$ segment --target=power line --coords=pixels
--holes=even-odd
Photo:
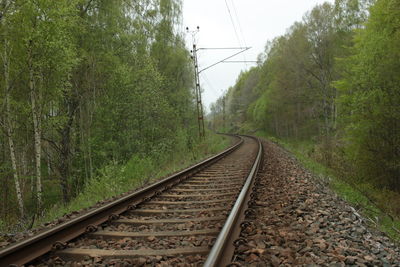
[[[239,36],[237,32],[237,30],[232,16],[227,0],[225,0],[225,2],[229,15],[234,31],[237,39],[239,43],[239,46],[242,46]]]
[[[244,46],[247,46],[246,40],[244,35],[243,32],[239,18],[234,2],[234,0],[231,0],[231,1],[233,8],[236,19],[238,24],[239,30],[241,34]],[[243,53],[243,57],[246,62],[246,60],[245,53],[244,55]],[[246,66],[247,68],[247,63]]]
[[[225,0],[225,2],[229,15],[236,37],[240,46],[242,46],[242,42],[237,30],[236,25],[232,16],[232,13],[229,7],[227,0]],[[244,46],[247,46],[246,43],[242,29],[240,23],[239,18],[237,14],[236,8],[234,4],[233,0],[231,0],[232,5],[234,10],[237,23],[243,39]],[[243,53],[243,61],[247,61],[246,57]],[[244,62],[246,66],[247,68],[247,63],[245,62]]]
[[[254,61],[247,60],[243,61],[223,61],[220,63],[258,63],[258,61]]]
[[[198,72],[200,73],[210,68],[231,58],[246,51],[250,49],[252,47],[247,47],[242,50],[234,54],[219,61],[213,64],[208,66]]]
[[[244,34],[243,33],[243,32],[239,18],[236,7],[235,8],[234,0],[231,0],[231,1],[233,8],[236,19],[238,25],[239,31],[241,35],[243,42],[244,46],[247,46]]]
[[[199,48],[196,50],[231,50],[246,49],[246,47],[220,47],[216,48],[210,47],[206,47],[204,48]]]

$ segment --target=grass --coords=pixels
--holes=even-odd
[[[400,243],[400,220],[380,209],[375,203],[371,201],[371,197],[366,196],[376,196],[377,198],[383,195],[389,195],[394,192],[386,192],[379,190],[368,184],[362,183],[363,184],[358,183],[357,188],[353,185],[339,178],[335,173],[335,171],[314,160],[310,155],[314,144],[311,142],[302,142],[278,139],[274,137],[269,136],[263,132],[257,132],[256,135],[265,138],[278,144],[294,154],[301,164],[325,182],[329,184],[330,188],[338,195],[349,203],[359,211],[368,221],[370,225],[385,233],[393,240]]]
[[[99,202],[122,194],[135,189],[145,184],[159,179],[195,163],[228,147],[231,139],[224,136],[208,133],[206,140],[197,144],[189,151],[185,147],[181,146],[172,154],[159,155],[157,160],[150,158],[145,158],[134,155],[126,164],[122,165],[115,163],[111,163],[100,171],[100,175],[89,181],[81,193],[66,205],[55,204],[49,210],[45,211],[45,215],[37,220],[34,225],[34,228],[44,223],[52,221],[72,212],[84,209],[92,206]]]

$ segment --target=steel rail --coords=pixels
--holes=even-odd
[[[243,143],[243,138],[236,136],[241,139],[238,142],[227,149],[199,163],[194,165],[144,188],[109,203],[52,228],[44,231],[32,237],[11,245],[0,251],[0,266],[20,266],[26,264],[39,257],[53,250],[56,246],[60,246],[84,233],[94,229],[99,225],[132,208],[134,208],[140,203],[146,201],[150,198],[158,195],[162,192],[183,181],[234,151]]]
[[[204,265],[206,267],[219,267],[228,265],[231,261],[234,253],[234,241],[239,237],[240,231],[240,224],[244,217],[245,211],[248,207],[248,202],[250,199],[253,186],[254,188],[255,179],[262,161],[263,151],[263,147],[259,139],[248,135],[258,141],[259,147],[258,153],[255,161],[243,187],[227,219],[210,252]]]

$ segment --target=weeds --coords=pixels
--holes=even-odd
[[[355,207],[368,221],[374,227],[385,233],[394,240],[400,242],[400,220],[392,214],[399,214],[400,200],[399,194],[389,190],[377,189],[370,184],[357,182],[351,182],[351,180],[340,179],[334,170],[316,161],[312,158],[314,151],[314,144],[311,142],[303,142],[282,140],[269,136],[262,132],[257,132],[256,135],[263,137],[280,145],[294,154],[301,164],[321,179],[328,183],[330,187],[335,193]],[[380,208],[381,205],[386,205],[385,209]]]
[[[157,180],[166,175],[177,171],[206,157],[216,153],[226,148],[231,142],[229,138],[219,135],[208,133],[206,140],[195,145],[190,150],[186,149],[182,146],[178,147],[177,151],[172,154],[168,153],[162,155],[143,157],[134,154],[126,163],[122,165],[115,163],[111,163],[99,171],[99,175],[85,184],[83,191],[76,196],[71,202],[66,205],[57,204],[53,206],[45,212],[45,216],[35,222],[34,227],[61,217],[66,214],[92,206],[100,201],[111,198],[134,189],[151,181]]]

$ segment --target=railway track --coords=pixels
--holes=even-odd
[[[181,172],[136,192],[24,241],[0,251],[0,266],[31,264],[36,266],[59,265],[81,266],[97,265],[138,266],[142,265],[159,266],[177,265],[182,266],[224,266],[230,263],[234,250],[234,242],[240,232],[240,223],[243,221],[262,156],[262,145],[256,138],[243,136],[234,146],[215,156]]]

